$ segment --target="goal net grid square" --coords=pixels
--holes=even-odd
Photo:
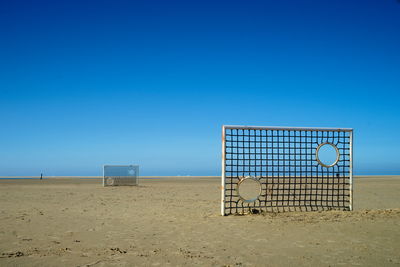
[[[103,168],[103,186],[111,186],[132,185],[138,185],[139,170],[139,166],[137,165],[104,165]]]
[[[352,183],[353,179],[352,170],[352,154],[353,130],[341,128],[312,128],[276,127],[227,126],[223,126],[222,143],[221,215],[267,212],[298,211],[337,210],[352,210]],[[331,164],[326,164],[319,158],[319,151],[323,145],[332,146],[336,152],[336,160]],[[254,196],[246,197],[241,194],[243,185],[250,182],[254,182],[256,190]]]

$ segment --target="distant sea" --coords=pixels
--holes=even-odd
[[[9,180],[24,179],[39,179],[40,181],[40,177],[1,177],[0,180]],[[46,179],[48,178],[44,178],[44,177],[41,179]]]

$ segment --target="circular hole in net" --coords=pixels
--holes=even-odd
[[[337,149],[336,146],[330,143],[324,143],[319,146],[317,150],[317,159],[320,164],[325,167],[330,167],[334,166],[337,162],[339,158],[339,154]]]
[[[244,202],[248,202],[248,203],[256,201],[260,195],[261,191],[261,185],[259,181],[254,178],[250,177],[247,177],[243,179],[238,183],[238,193],[240,197]]]
[[[106,183],[106,184],[112,186],[110,185],[114,185],[114,179],[112,178],[107,178]]]

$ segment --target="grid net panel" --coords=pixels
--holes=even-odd
[[[335,209],[350,210],[351,206],[352,159],[351,154],[352,130],[330,129],[283,128],[239,127],[223,128],[223,176],[222,215],[249,213],[255,210],[259,212],[268,211],[276,212],[283,211],[310,211]],[[261,193],[254,202],[245,202],[238,193],[238,183],[247,178],[258,180],[261,187]],[[325,143],[329,143],[337,148],[338,155],[336,164],[332,166],[324,166],[317,159],[317,148]]]
[[[138,185],[139,166],[137,165],[105,165],[103,171],[103,185],[106,186],[132,185]]]

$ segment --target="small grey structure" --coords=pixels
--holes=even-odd
[[[131,185],[138,185],[139,170],[139,166],[137,165],[104,165],[103,168],[103,186],[110,186]]]
[[[353,188],[353,164],[352,157],[353,129],[343,128],[316,128],[282,127],[232,126],[222,126],[222,152],[221,211],[222,215],[264,212],[329,210],[333,209],[346,210],[352,210]],[[325,163],[320,158],[320,149],[325,146],[331,147],[335,158],[331,163]],[[245,184],[251,184],[254,188],[252,195],[245,195]]]

